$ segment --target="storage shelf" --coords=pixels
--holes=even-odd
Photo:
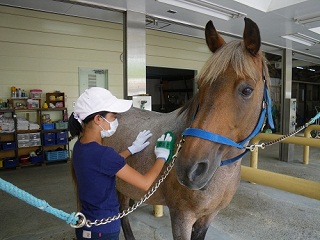
[[[60,108],[56,107],[54,108],[42,108],[38,109],[44,112],[45,111],[56,111],[67,110],[67,108],[63,107]]]
[[[68,128],[58,129],[46,129],[18,130],[17,114],[21,114],[25,113],[27,121],[30,117],[34,118],[33,113],[37,115],[35,120],[41,128],[44,120],[41,116],[43,113],[48,114],[53,111],[53,115],[63,120],[67,113],[67,109],[65,106],[65,102],[64,93],[55,93],[57,98],[63,96],[63,100],[56,100],[51,102],[62,102],[64,107],[46,108],[41,108],[41,99],[34,99],[39,101],[40,108],[15,107],[15,103],[21,102],[24,106],[29,98],[12,98],[11,100],[12,108],[0,109],[0,113],[10,113],[14,122],[14,127],[15,131],[11,132],[0,132],[1,142],[15,142],[17,148],[11,149],[0,149],[0,170],[5,169],[11,169],[49,163],[69,160],[68,152],[69,154],[68,132]],[[28,155],[32,152],[36,151],[40,149],[42,153],[42,162],[28,162],[24,163],[19,161],[21,156]],[[61,159],[47,160],[46,158],[45,151],[54,151],[57,149],[61,149],[66,151],[67,155],[65,159]],[[59,132],[66,132],[65,137],[61,137],[56,141],[59,143],[47,146],[44,145],[44,138],[45,134],[52,133],[55,135],[60,136]],[[17,159],[17,166],[14,161],[12,166],[7,166],[10,159]],[[26,138],[19,138],[19,134],[27,134]],[[28,145],[37,144],[41,142],[41,145],[28,146]],[[33,135],[38,132],[37,136]],[[5,160],[7,164],[3,164]],[[28,135],[28,134],[30,134],[30,140]],[[56,127],[55,123],[53,127]],[[58,123],[57,127],[59,127]]]

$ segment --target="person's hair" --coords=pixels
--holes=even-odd
[[[69,141],[75,137],[80,135],[82,133],[83,127],[79,122],[77,119],[75,119],[73,112],[72,112],[68,120],[68,124],[69,130],[71,136],[69,139]],[[94,113],[88,116],[83,120],[82,121],[84,125],[89,123],[89,122],[93,120],[96,115],[100,115],[104,117],[105,117],[108,112],[106,111],[102,111],[100,112]]]

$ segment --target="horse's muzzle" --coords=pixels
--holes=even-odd
[[[205,190],[207,185],[210,181],[213,176],[215,171],[219,165],[218,163],[216,167],[210,166],[210,162],[208,159],[204,159],[200,161],[196,161],[194,164],[187,166],[181,166],[177,160],[176,165],[177,178],[180,184],[181,184],[193,190]]]

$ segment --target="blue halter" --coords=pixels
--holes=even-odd
[[[262,108],[258,122],[255,128],[249,136],[243,140],[241,142],[237,143],[230,139],[226,137],[213,133],[207,131],[202,129],[194,128],[188,128],[183,131],[182,136],[191,136],[196,137],[210,141],[238,148],[239,149],[247,149],[243,153],[233,158],[227,160],[221,161],[220,166],[224,166],[235,162],[241,158],[249,151],[244,144],[249,141],[260,132],[263,127],[266,120],[266,116],[267,114],[268,125],[274,130],[274,124],[272,116],[272,104],[267,85],[265,82],[264,90],[264,94],[262,104]]]

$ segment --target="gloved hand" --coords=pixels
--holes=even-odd
[[[140,132],[136,138],[136,139],[131,146],[128,147],[128,149],[132,155],[136,153],[141,151],[149,145],[150,143],[151,142],[147,141],[152,135],[153,134],[149,131],[151,130],[145,130],[141,132]]]
[[[167,132],[161,136],[157,141],[156,147],[155,148],[155,152],[156,158],[161,158],[165,159],[166,163],[171,160],[173,154],[174,148],[175,138],[172,132]]]

